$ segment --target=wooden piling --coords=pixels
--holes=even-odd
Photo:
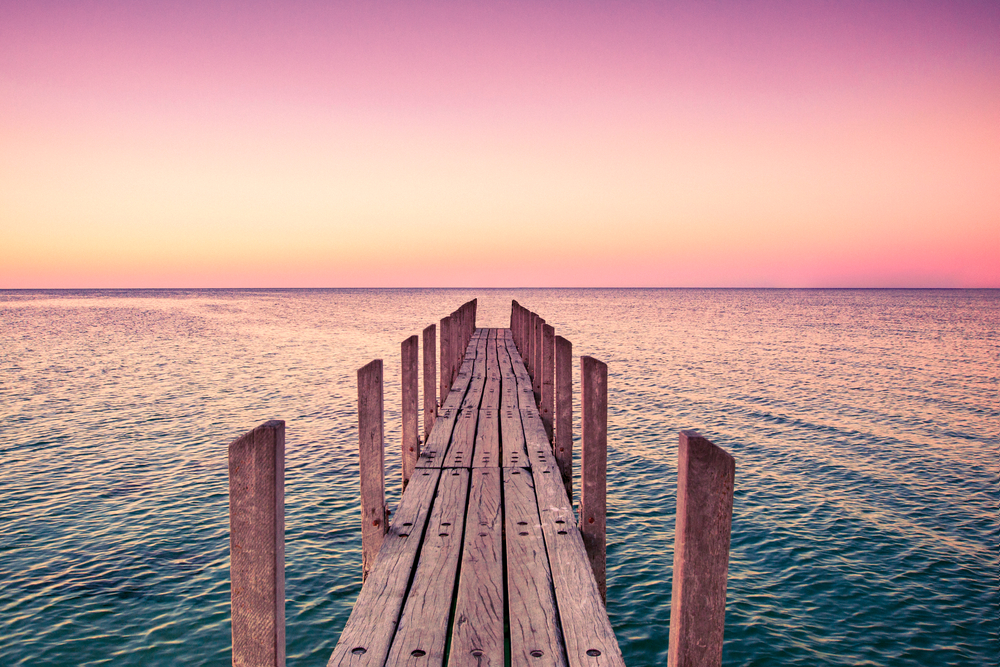
[[[570,504],[573,500],[572,467],[573,445],[572,420],[572,343],[561,336],[555,336],[555,436],[554,453]]]
[[[541,380],[540,384],[541,398],[539,406],[539,413],[548,438],[550,443],[554,443],[553,432],[554,402],[554,329],[550,324],[544,324],[542,328]]]
[[[232,644],[232,665],[285,667],[284,526],[284,469],[285,421],[272,420],[264,423],[229,444],[231,592]]]
[[[533,366],[533,339],[534,323],[537,316],[534,312],[528,312],[525,326],[525,350],[521,355],[530,379],[533,375],[534,371]]]
[[[425,442],[433,426],[437,415],[436,356],[436,326],[432,324],[424,329],[422,334],[423,340],[423,369],[424,407],[423,411],[424,433],[423,441]]]
[[[358,370],[358,398],[360,478],[362,521],[362,581],[367,579],[388,527],[384,488],[383,363],[379,358]]]
[[[402,370],[401,374],[402,420],[402,483],[404,491],[414,469],[420,450],[418,414],[419,360],[419,339],[417,335],[412,335],[401,343],[401,358]]]
[[[678,456],[677,507],[668,657],[668,667],[716,666],[721,665],[734,483],[735,463],[733,457],[694,431],[681,431]]]
[[[532,377],[532,387],[535,399],[536,405],[540,405],[541,399],[541,389],[543,370],[543,329],[546,321],[541,317],[537,317],[533,334],[534,339],[533,356],[533,364],[535,371]]]
[[[581,464],[580,527],[586,549],[602,598],[606,603],[606,479],[607,457],[607,365],[589,356],[582,356],[581,361],[582,456]]]
[[[450,373],[451,353],[450,340],[451,330],[450,332],[451,316],[440,319],[440,392],[439,405],[443,406],[447,398],[451,386]]]

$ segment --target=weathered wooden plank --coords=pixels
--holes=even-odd
[[[536,407],[532,386],[532,382],[520,356],[511,342],[508,341],[508,347],[509,357],[516,380],[519,408]]]
[[[425,443],[430,433],[437,415],[437,403],[438,391],[436,379],[436,326],[432,324],[423,330],[423,378],[424,400],[423,405],[424,435],[423,440]]]
[[[518,395],[517,393],[518,383],[511,364],[510,353],[507,346],[509,342],[505,339],[502,340],[498,339],[497,351],[498,355],[498,364],[501,380],[501,395],[500,410],[515,410],[519,409]],[[516,354],[516,348],[512,345],[510,350]]]
[[[668,660],[668,667],[707,666],[721,665],[734,485],[735,462],[732,456],[694,431],[681,431],[678,453],[677,507]]]
[[[584,541],[597,584],[601,593],[602,600],[606,600],[605,570],[606,566],[606,478],[607,456],[607,365],[589,356],[582,356],[581,362],[582,453],[581,462],[580,526]]]
[[[232,665],[283,667],[285,663],[284,525],[284,484],[285,422],[273,420],[264,423],[230,443],[228,450],[229,475],[231,583]]]
[[[543,324],[542,328],[541,347],[540,399],[538,407],[543,424],[550,443],[553,443],[554,389],[554,328],[548,324]]]
[[[401,612],[441,471],[424,469],[416,470],[406,491],[402,496],[389,531],[386,535],[369,577],[364,584],[346,625],[328,663],[328,667],[384,667]]]
[[[572,343],[560,335],[555,337],[555,435],[554,452],[570,504],[573,500],[573,472],[572,377]]]
[[[461,403],[461,409],[452,436],[452,441],[445,456],[443,467],[470,467],[473,459],[480,405],[485,384],[486,352],[488,341],[482,337],[470,340],[469,348],[472,352],[472,357],[466,357],[462,368],[471,368],[471,376],[469,380],[468,389]]]
[[[442,472],[430,518],[421,547],[419,560],[387,661],[388,665],[409,665],[422,666],[443,664],[458,566],[462,545],[470,471],[466,469],[449,469]]]
[[[362,580],[367,579],[387,529],[387,508],[385,502],[384,483],[383,362],[378,358],[358,370],[359,459],[362,524]]]
[[[484,388],[482,406],[487,409],[498,409],[501,404],[500,398],[501,394],[501,380],[496,337],[496,331],[492,330],[487,338],[486,359],[486,382]]]
[[[549,564],[530,470],[516,468],[503,468],[506,541],[508,599],[512,666],[553,665],[566,665],[565,652],[556,609]]]
[[[525,447],[529,463],[536,477],[540,474],[551,474],[561,481],[559,474],[558,466],[543,426],[537,411],[532,408],[528,408],[520,411],[522,426],[525,442]]]
[[[564,487],[555,476],[536,475],[536,493],[564,639],[570,667],[590,667],[594,665],[624,667],[624,661],[616,638],[607,615],[570,502]]]
[[[448,665],[452,667],[504,667],[504,607],[502,519],[501,514],[501,477],[499,467],[472,470],[468,510],[462,559]]]
[[[405,489],[419,455],[420,442],[418,432],[418,389],[419,339],[417,335],[412,335],[401,343],[402,453],[401,461],[403,489]]]
[[[537,317],[533,334],[534,344],[532,352],[532,364],[531,368],[532,376],[532,387],[535,398],[536,406],[540,401],[541,397],[542,367],[543,343],[543,329],[546,321],[541,317]]]

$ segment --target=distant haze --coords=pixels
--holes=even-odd
[[[589,286],[1000,286],[1000,2],[525,2],[77,3],[0,1],[0,288],[90,287]]]

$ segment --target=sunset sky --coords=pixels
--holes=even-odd
[[[0,288],[113,287],[589,286],[1000,287],[1000,2],[232,2],[0,2]]]

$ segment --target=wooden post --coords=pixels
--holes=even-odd
[[[554,454],[557,461],[569,501],[573,501],[572,467],[573,445],[572,422],[572,343],[561,336],[555,336],[555,437]]]
[[[474,298],[471,303],[472,303],[471,311],[472,313],[472,327],[473,333],[477,327],[477,316],[478,302],[477,298]]]
[[[402,419],[402,482],[404,491],[414,469],[420,450],[418,415],[419,359],[419,339],[417,335],[412,335],[401,343],[401,357],[402,369],[401,373]]]
[[[432,428],[437,415],[437,405],[436,398],[437,394],[436,371],[436,326],[432,324],[423,329],[423,371],[424,405],[423,415],[424,425],[424,437],[422,441],[426,442]]]
[[[451,386],[450,377],[451,347],[450,349],[451,321],[450,316],[440,319],[440,394],[439,405],[443,406],[447,398]]]
[[[526,315],[524,329],[524,338],[525,348],[522,354],[523,361],[530,377],[532,373],[531,363],[532,361],[532,336],[530,335],[533,328],[533,322],[535,317],[534,313],[529,311]]]
[[[541,399],[539,407],[539,414],[550,443],[554,443],[553,434],[554,399],[554,328],[548,324],[544,324],[542,330],[541,381],[540,385],[541,393]]]
[[[535,324],[533,347],[533,364],[535,371],[532,377],[532,387],[536,404],[540,406],[541,398],[541,389],[543,370],[543,328],[545,324],[545,320],[540,317],[536,317]]]
[[[735,462],[732,456],[694,431],[681,431],[678,453],[677,506],[668,659],[668,667],[684,667],[688,665],[709,666],[721,664],[734,485]]]
[[[264,423],[230,443],[228,450],[230,494],[230,516],[232,665],[285,667],[284,522],[284,471],[285,421],[272,420]]]
[[[602,599],[606,601],[606,479],[607,457],[607,366],[598,360],[584,355],[581,359],[582,454],[582,464],[580,510],[580,530]]]
[[[362,582],[366,579],[370,572],[388,527],[384,490],[383,379],[383,361],[377,359],[358,370],[358,395],[360,482],[362,518]]]

